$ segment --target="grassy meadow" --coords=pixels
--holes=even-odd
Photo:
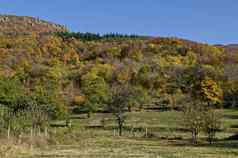
[[[62,127],[65,123],[64,121],[59,121],[52,123],[55,127],[51,129],[52,137],[50,141],[50,145],[41,145],[36,150],[32,150],[31,155],[25,154],[21,155],[21,157],[28,158],[79,158],[126,158],[130,157],[133,158],[137,157],[146,158],[223,158],[236,158],[238,154],[238,141],[232,140],[234,141],[227,140],[228,137],[238,132],[238,112],[233,110],[222,110],[223,117],[222,122],[223,128],[217,135],[217,141],[210,145],[206,140],[205,135],[201,133],[199,136],[199,142],[196,146],[191,143],[191,135],[183,125],[182,113],[175,111],[154,112],[150,111],[144,112],[138,112],[128,113],[126,122],[122,137],[119,137],[114,119],[111,114],[101,114],[103,113],[94,114],[88,119],[86,115],[76,115],[72,116],[72,128],[70,129]]]

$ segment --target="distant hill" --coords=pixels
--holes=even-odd
[[[38,18],[29,17],[25,16],[4,15],[3,15],[0,15],[0,33],[32,33],[30,32],[39,33],[60,32],[66,32],[68,31],[66,27],[53,23],[38,19]]]
[[[219,44],[214,46],[226,48],[230,48],[233,49],[231,48],[238,49],[238,44],[229,44],[225,45]]]
[[[217,47],[224,48],[226,52],[231,53],[237,53],[238,51],[238,44],[229,44],[227,45],[214,45]]]
[[[238,44],[228,44],[230,45],[226,45],[226,47],[233,48],[238,48]]]

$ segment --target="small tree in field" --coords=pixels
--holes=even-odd
[[[212,143],[215,139],[216,134],[219,130],[221,127],[221,115],[216,111],[210,108],[211,109],[208,109],[205,113],[203,123],[203,130],[207,136],[207,138],[210,144],[212,144]]]
[[[199,102],[191,105],[187,105],[184,109],[184,124],[187,129],[191,132],[192,136],[192,142],[195,144],[197,144],[198,135],[201,130],[203,126],[203,122],[204,112],[204,106],[200,103]]]
[[[124,86],[116,86],[116,88],[113,88],[112,93],[112,101],[110,105],[109,106],[109,110],[113,113],[116,118],[118,125],[119,131],[119,135],[122,136],[122,132],[123,126],[124,123],[126,118],[126,114],[129,102],[132,95],[131,91],[129,91],[128,86],[122,85]]]

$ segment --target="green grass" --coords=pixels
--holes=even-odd
[[[226,110],[222,111],[224,116],[223,119],[224,129],[217,136],[219,140],[210,146],[205,140],[205,135],[201,134],[198,146],[190,144],[190,133],[185,130],[182,123],[182,113],[174,111],[162,112],[136,112],[128,114],[128,118],[126,122],[123,137],[114,136],[114,132],[116,128],[116,124],[111,114],[94,114],[89,120],[83,115],[74,116],[73,123],[73,128],[70,132],[68,129],[60,128],[57,129],[57,134],[53,135],[55,142],[47,148],[40,149],[33,154],[31,158],[41,158],[47,157],[51,158],[58,157],[65,158],[69,157],[76,158],[80,157],[85,158],[131,158],[141,158],[190,158],[236,158],[238,154],[238,141],[227,141],[226,138],[238,132],[238,128],[233,127],[238,124],[238,111]],[[148,138],[142,137],[145,133],[145,128],[147,128],[148,132],[152,137]],[[131,128],[133,127],[137,130],[136,135],[131,134]],[[103,128],[101,120],[106,117],[105,125]],[[65,122],[57,122],[61,124]]]

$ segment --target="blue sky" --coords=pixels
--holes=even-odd
[[[117,32],[121,33],[147,35],[160,36],[174,36],[213,44],[222,43],[238,43],[238,0],[0,0],[0,14],[7,14],[24,15],[36,17],[65,25],[72,31],[90,32],[99,33]]]

